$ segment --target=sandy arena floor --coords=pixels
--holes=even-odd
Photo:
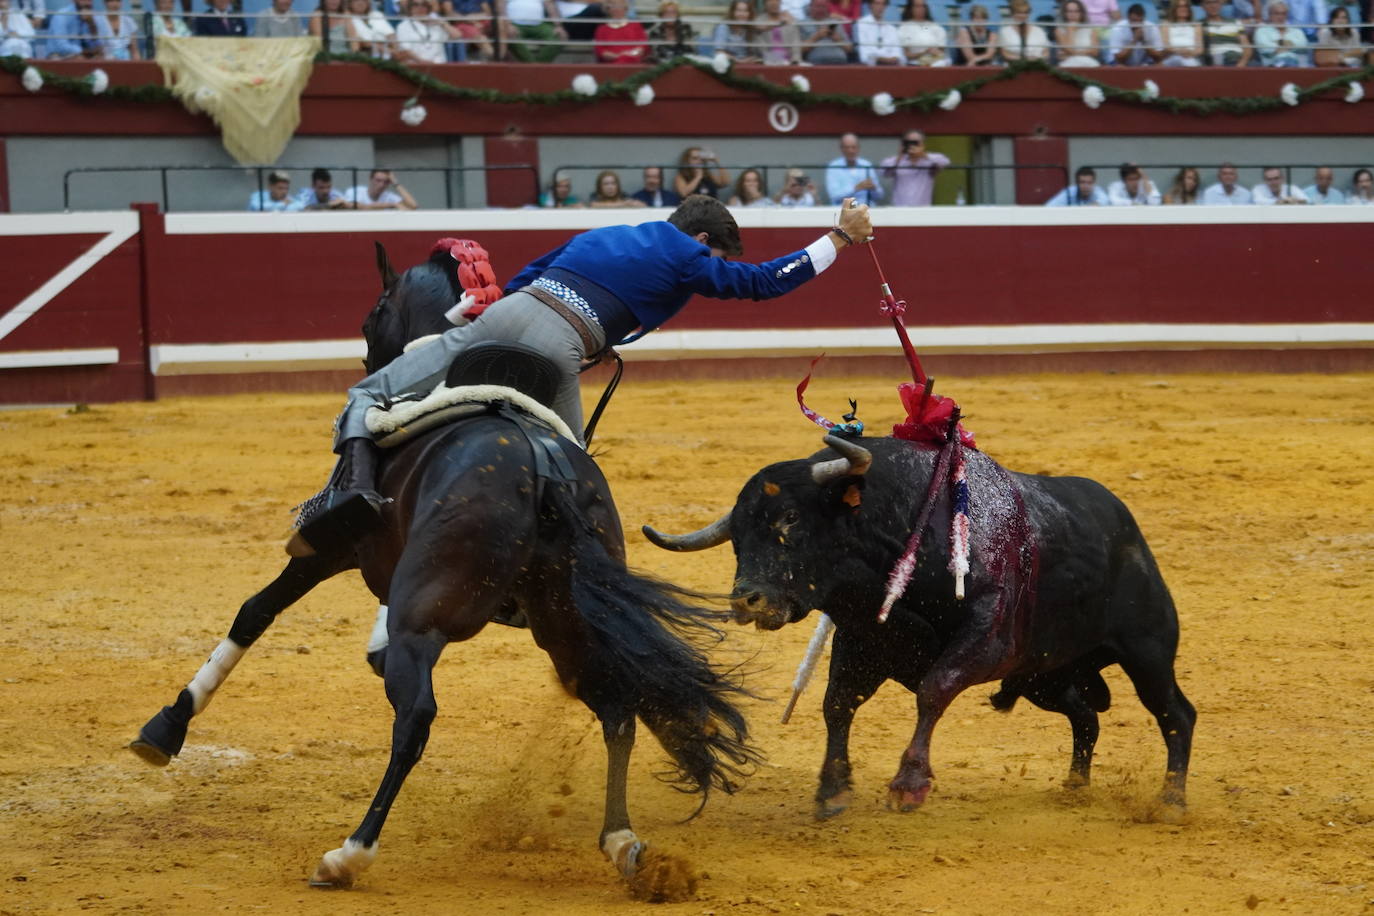
[[[776,722],[812,622],[773,635],[733,629],[722,657],[755,659],[754,686],[770,698],[747,709],[768,762],[736,797],[714,797],[701,818],[682,824],[693,803],[653,780],[662,752],[646,738],[634,758],[630,801],[639,833],[660,848],[686,855],[705,873],[697,901],[659,906],[661,914],[1165,914],[1374,912],[1374,683],[1368,646],[1374,609],[1374,376],[1088,375],[941,379],[939,390],[960,400],[983,449],[1016,470],[1092,475],[1132,506],[1163,568],[1183,618],[1178,678],[1199,711],[1186,824],[1165,826],[1143,819],[1163,774],[1164,744],[1118,669],[1108,671],[1115,705],[1104,717],[1092,789],[1072,799],[1059,787],[1070,758],[1067,722],[1023,703],[1008,717],[991,711],[983,687],[962,696],[935,735],[936,788],[924,808],[906,816],[884,810],[884,790],[915,721],[911,696],[891,683],[860,712],[854,732],[857,804],[840,819],[813,822],[810,804],[822,752],[822,671],[788,727]],[[0,722],[7,737],[0,755],[0,912],[605,914],[641,911],[597,850],[604,757],[593,716],[564,695],[526,632],[494,627],[448,651],[437,672],[440,713],[425,757],[409,780],[382,838],[380,858],[352,892],[316,892],[305,881],[321,853],[338,845],[362,816],[386,762],[391,710],[362,656],[375,605],[354,573],[327,583],[280,617],[195,724],[183,755],[166,769],[151,769],[123,748],[146,719],[174,697],[225,632],[239,603],[279,571],[292,505],[315,490],[330,469],[329,430],[338,396],[277,394],[0,413],[0,530],[6,555],[0,577]],[[674,556],[647,545],[638,525],[685,531],[714,519],[758,466],[814,451],[820,435],[794,408],[791,379],[735,383],[637,383],[632,366],[598,439],[636,565],[700,589],[727,590],[734,565],[728,549]],[[823,364],[810,401],[831,416],[853,395],[873,432],[901,418],[893,380],[827,378]]]

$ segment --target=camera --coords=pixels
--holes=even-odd
[[[807,185],[810,181],[809,176],[805,175],[799,175],[797,176],[793,176],[792,180],[794,184],[803,185]]]

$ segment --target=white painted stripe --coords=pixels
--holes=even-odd
[[[1374,347],[1374,323],[1306,324],[1096,324],[910,327],[912,339],[921,353],[1048,352],[1063,350],[1113,351],[1117,350],[1321,347]],[[833,356],[898,354],[895,335],[889,327],[864,328],[660,330],[620,351],[627,361],[715,357],[729,358],[827,353]],[[303,342],[171,345],[152,347],[153,373],[161,376],[242,372],[357,368],[366,347],[360,339]]]
[[[139,220],[138,212],[129,211],[26,214],[0,214],[0,236],[69,235],[118,232],[130,229],[137,231]]]
[[[571,232],[610,225],[634,224],[667,218],[670,209],[530,210],[345,211],[282,213],[191,213],[166,215],[166,232],[172,235],[422,232],[467,237],[486,231],[558,230]],[[1131,207],[883,207],[872,212],[877,239],[886,227],[971,227],[1316,224],[1374,224],[1374,207],[1332,206],[1284,207],[1245,206]],[[731,211],[742,228],[827,228],[833,224],[835,207],[740,209]]]
[[[104,365],[117,363],[119,356],[117,348],[91,348],[87,349],[0,352],[0,369],[47,367],[61,366]]]
[[[136,218],[119,227],[113,229],[89,249],[74,260],[0,318],[0,340],[5,337],[44,307],[50,301],[93,267],[101,260],[138,232],[139,225]]]

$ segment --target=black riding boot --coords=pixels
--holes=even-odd
[[[379,528],[382,523],[380,508],[384,501],[376,489],[377,448],[368,438],[359,437],[345,440],[335,470],[327,487],[303,508],[298,523],[298,528],[286,545],[286,552],[295,558],[318,554],[334,555],[350,550],[365,536]]]

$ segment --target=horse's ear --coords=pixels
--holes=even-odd
[[[396,282],[398,277],[391,264],[387,253],[381,242],[374,242],[376,253],[376,264],[382,284],[383,291],[390,290]]]

